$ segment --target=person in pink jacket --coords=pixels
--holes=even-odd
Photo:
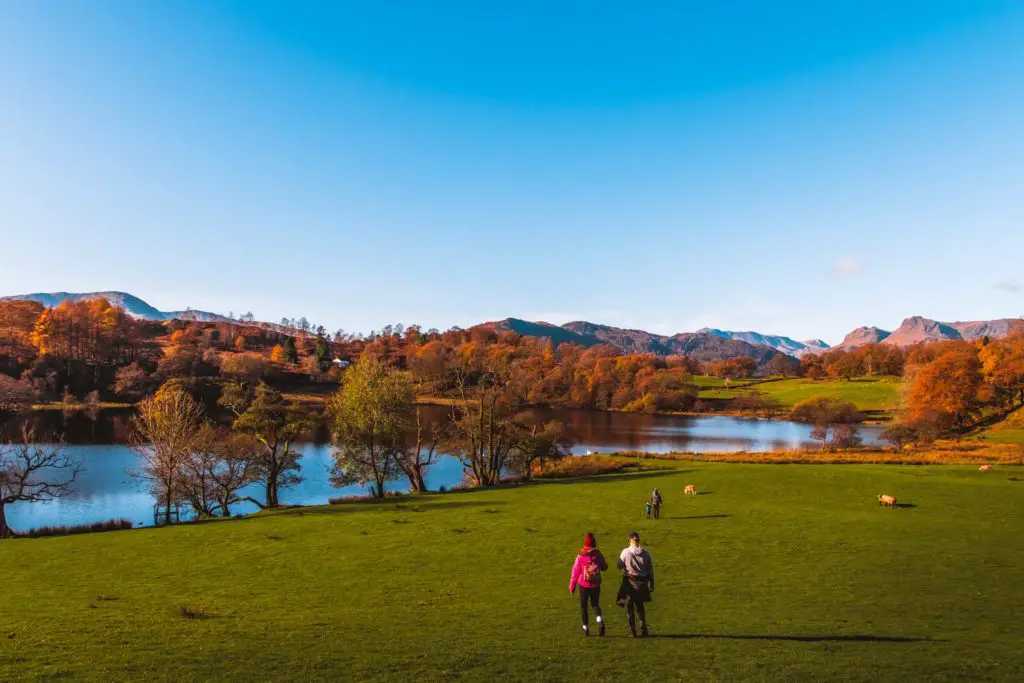
[[[592,533],[586,533],[584,544],[576,556],[572,569],[569,588],[570,593],[575,593],[579,588],[579,594],[583,634],[589,636],[588,604],[594,608],[599,636],[605,636],[605,627],[599,602],[601,581],[601,572],[608,569],[608,564],[603,556],[596,546],[596,541]]]

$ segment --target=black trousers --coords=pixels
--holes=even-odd
[[[602,614],[599,603],[600,593],[600,586],[589,588],[578,585],[582,623],[585,627],[589,623],[588,614],[588,604],[593,607],[596,617],[600,617]]]
[[[654,518],[659,520],[660,516],[660,510],[661,504],[653,506]]]
[[[631,599],[627,599],[626,606],[629,628],[635,632],[636,628],[636,616],[639,615],[641,624],[646,623],[644,603],[635,601]]]

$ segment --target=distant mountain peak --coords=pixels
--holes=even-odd
[[[964,337],[954,328],[944,323],[920,316],[912,316],[905,319],[900,326],[884,339],[884,343],[900,346],[906,346],[926,341],[951,340],[958,340]]]
[[[77,293],[64,291],[44,293],[37,293],[0,297],[0,300],[14,300],[35,301],[49,308],[55,307],[66,301],[85,301],[104,298],[112,305],[120,307],[129,315],[138,319],[153,320],[187,319],[192,320],[222,322],[232,322],[231,318],[206,311],[192,310],[162,312],[135,295],[124,292],[111,290],[105,291]]]
[[[877,327],[862,326],[857,328],[846,335],[842,342],[834,348],[841,349],[850,349],[869,344],[873,344],[880,343],[890,336],[890,332]]]
[[[785,336],[766,334],[753,331],[730,331],[706,327],[697,331],[698,334],[710,334],[718,337],[742,341],[750,344],[768,347],[794,357],[799,357],[811,353],[819,353],[830,348],[828,344],[820,340],[813,340],[809,342],[801,342]]]

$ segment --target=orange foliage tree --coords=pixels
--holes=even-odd
[[[981,366],[976,352],[971,348],[952,350],[921,366],[914,375],[907,398],[907,405],[912,421],[931,416],[941,422],[944,428],[952,427],[963,428],[966,419],[977,411],[981,404],[979,393],[982,386]]]

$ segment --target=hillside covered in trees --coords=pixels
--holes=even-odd
[[[853,380],[857,378],[903,378],[905,398],[900,418],[920,424],[929,422],[941,430],[963,429],[1024,402],[1024,336],[1015,334],[999,339],[936,341],[902,348],[893,344],[869,343],[796,358],[761,347],[771,356],[710,358],[697,353],[664,354],[638,348],[636,353],[623,353],[610,343],[580,344],[572,335],[594,336],[594,329],[564,330],[568,336],[560,344],[532,329],[504,330],[487,325],[441,332],[397,324],[367,335],[331,334],[302,320],[273,325],[263,323],[185,320],[153,321],[134,318],[104,299],[66,301],[50,309],[34,301],[0,300],[0,409],[11,410],[35,404],[89,402],[137,403],[170,379],[180,379],[214,405],[228,382],[264,383],[278,391],[325,396],[335,390],[348,364],[371,357],[407,374],[420,397],[453,400],[482,381],[497,382],[522,405],[641,411],[706,411],[724,408],[773,409],[771,395],[751,391],[735,396],[723,391],[721,399],[706,391],[709,376],[737,386],[756,377],[802,377],[808,380]]]

